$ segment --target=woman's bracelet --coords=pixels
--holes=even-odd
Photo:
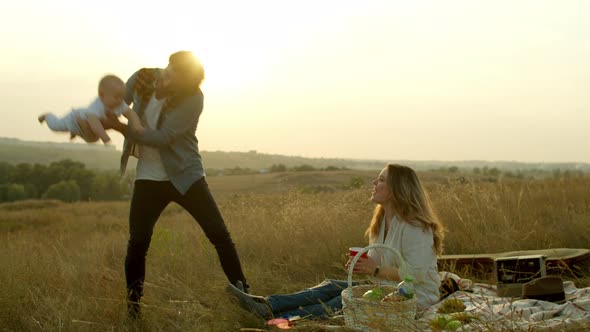
[[[373,274],[374,277],[378,277],[377,276],[380,270],[380,266],[376,266],[376,267]]]

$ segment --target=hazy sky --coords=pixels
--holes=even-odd
[[[318,157],[432,160],[458,160],[469,159],[535,161],[590,161],[590,2],[581,0],[557,1],[415,1],[279,1],[115,1],[19,0],[0,3],[0,115],[0,135],[30,140],[68,141],[67,135],[54,133],[37,122],[38,113],[49,111],[61,114],[76,106],[85,106],[96,96],[97,82],[103,74],[114,73],[125,79],[142,66],[166,66],[168,54],[183,49],[194,51],[206,68],[205,107],[197,133],[202,150],[249,151]],[[120,147],[123,138],[113,131],[113,141]]]

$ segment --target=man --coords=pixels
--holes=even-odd
[[[125,172],[128,156],[133,155],[138,157],[137,174],[131,203],[129,219],[130,235],[125,263],[128,300],[128,313],[131,318],[139,318],[140,311],[139,302],[142,295],[145,276],[145,260],[150,243],[154,226],[161,213],[170,202],[176,202],[192,215],[199,224],[210,241],[216,248],[221,265],[230,283],[248,288],[234,244],[216,204],[208,188],[195,134],[199,117],[203,107],[203,95],[200,89],[200,85],[204,77],[203,67],[190,51],[181,51],[170,55],[167,69],[142,68],[127,80],[125,101],[129,104],[133,103],[133,111],[137,112],[145,128],[137,130],[122,123],[111,113],[103,124],[125,135],[124,151],[121,161],[121,171]]]

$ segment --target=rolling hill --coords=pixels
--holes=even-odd
[[[121,152],[112,147],[108,147],[98,144],[72,143],[62,143],[31,141],[26,141],[13,138],[0,138],[0,162],[7,162],[12,164],[25,163],[32,163],[47,164],[64,159],[70,159],[84,163],[91,169],[117,169]],[[257,170],[266,169],[275,164],[282,164],[288,167],[308,165],[318,168],[324,168],[330,166],[354,169],[380,169],[387,162],[378,160],[339,159],[333,158],[308,158],[293,156],[259,153],[255,151],[245,152],[201,151],[205,166],[209,169],[220,169],[240,167]],[[476,167],[498,168],[504,170],[530,170],[549,171],[554,169],[590,172],[590,164],[584,163],[526,163],[510,161],[422,161],[392,160],[392,161],[409,165],[418,170],[426,170],[444,168],[451,166],[470,170]],[[131,157],[130,166],[134,167],[135,159]]]

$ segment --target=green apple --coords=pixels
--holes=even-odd
[[[363,294],[363,298],[367,300],[376,301],[380,301],[383,297],[383,291],[381,288],[377,287],[376,288],[369,290]]]
[[[453,321],[449,321],[444,328],[444,330],[449,331],[455,331],[460,328],[462,327],[462,325],[460,321],[456,320],[451,320]]]

